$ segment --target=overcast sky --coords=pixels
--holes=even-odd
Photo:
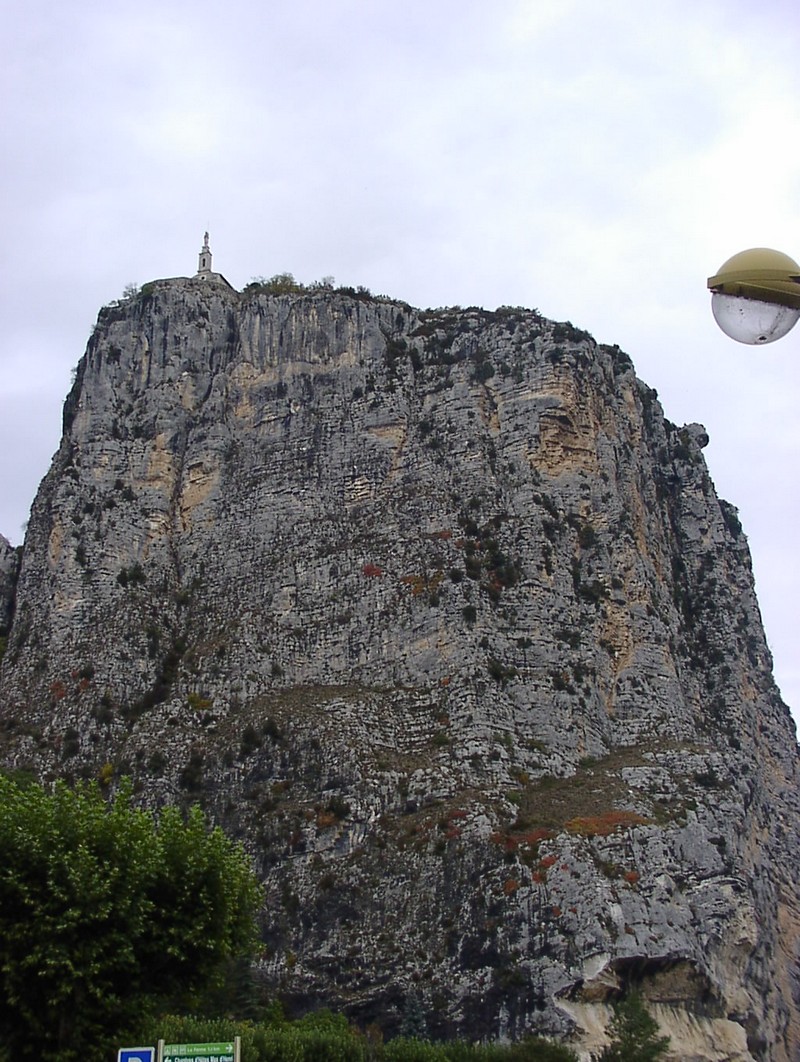
[[[305,283],[327,276],[422,306],[520,304],[588,330],[600,342],[620,344],[658,396],[670,421],[704,423],[712,440],[704,453],[719,494],[737,506],[753,552],[757,589],[780,688],[800,718],[799,551],[800,327],[772,346],[752,349],[727,340],[712,322],[705,282],[730,255],[752,246],[771,246],[800,259],[800,12],[796,0],[679,0],[651,5],[635,0],[143,0],[124,4],[113,0],[0,0],[1,156],[0,533],[19,544],[32,500],[60,439],[61,405],[100,306],[120,296],[126,284],[194,273],[204,230],[209,230],[215,265],[235,286],[288,270]]]

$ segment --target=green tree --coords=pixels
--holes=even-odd
[[[279,295],[303,293],[306,289],[305,285],[295,279],[292,273],[285,272],[274,275],[270,278],[258,277],[254,278],[246,286],[245,291],[261,294]]]
[[[404,1005],[402,1018],[399,1029],[399,1037],[414,1039],[423,1041],[428,1039],[428,1032],[426,1016],[421,1000],[415,992],[411,991],[406,997]]]
[[[600,1062],[653,1062],[663,1056],[669,1045],[669,1037],[659,1037],[657,1024],[648,1012],[640,994],[632,992],[614,1006],[615,1013],[609,1028],[613,1038],[610,1044],[605,1048],[600,1056]]]
[[[60,782],[51,791],[0,776],[0,1041],[14,1058],[64,1062],[104,1059],[125,1034],[157,1009],[182,1008],[196,1004],[236,956],[253,953],[261,891],[244,852],[218,829],[209,829],[199,808],[193,808],[185,818],[176,808],[167,808],[157,816],[131,806],[131,786],[125,783],[114,800],[107,803],[96,784],[71,789]]]

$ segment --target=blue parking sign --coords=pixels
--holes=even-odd
[[[155,1048],[151,1047],[142,1047],[138,1048],[127,1048],[119,1049],[117,1062],[154,1062],[155,1058]]]

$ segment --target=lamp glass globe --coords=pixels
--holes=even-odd
[[[788,333],[800,318],[800,310],[785,306],[713,291],[712,296],[712,313],[718,325],[725,334],[739,342],[752,345],[763,345],[781,338]]]

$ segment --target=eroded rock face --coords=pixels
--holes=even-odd
[[[102,312],[66,404],[63,442],[32,508],[0,687],[4,763],[50,776],[133,777],[149,803],[197,799],[250,849],[268,888],[262,974],[293,1006],[331,1005],[392,1032],[421,1004],[430,1032],[480,1038],[542,1031],[597,1046],[614,992],[633,982],[651,999],[681,1058],[797,1058],[798,841],[797,752],[793,723],[775,688],[752,581],[748,549],[733,507],[717,499],[700,450],[708,440],[701,426],[674,427],[622,352],[522,309],[417,311],[404,304],[321,293],[278,297],[173,279],[148,285],[136,299]]]
[[[10,627],[13,610],[16,583],[19,567],[19,552],[13,548],[5,537],[0,534],[0,637],[4,638],[7,634]]]

